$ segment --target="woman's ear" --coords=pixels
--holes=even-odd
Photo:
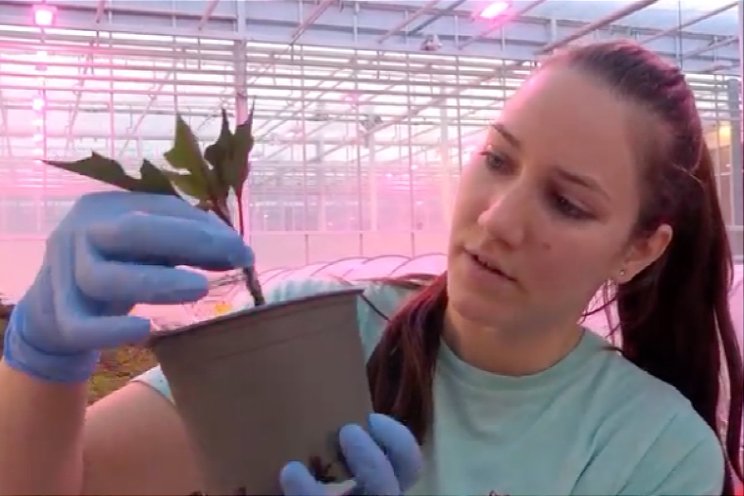
[[[617,284],[623,284],[629,282],[642,271],[661,257],[667,249],[673,238],[673,230],[671,226],[667,224],[661,224],[651,235],[645,236],[634,240],[627,249],[623,260],[616,270],[612,278]]]

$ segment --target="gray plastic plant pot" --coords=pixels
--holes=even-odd
[[[338,431],[344,424],[354,422],[366,428],[368,415],[372,410],[364,358],[357,321],[357,300],[361,289],[344,289],[286,302],[261,306],[178,329],[156,333],[149,344],[160,363],[194,448],[206,486],[202,490],[210,495],[259,494],[280,494],[279,475],[282,467],[291,460],[303,461],[323,480],[334,483],[348,480],[350,476],[338,448]]]

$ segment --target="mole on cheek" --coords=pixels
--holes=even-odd
[[[549,243],[551,242],[543,242],[542,244],[542,248],[546,251],[551,251],[552,249],[552,245]]]

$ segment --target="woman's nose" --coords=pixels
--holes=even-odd
[[[480,215],[478,219],[479,224],[493,241],[501,243],[510,248],[516,248],[524,243],[528,227],[529,213],[532,209],[530,196],[534,197],[534,193],[530,195],[523,186],[513,183],[505,188],[501,188],[491,196],[488,206]]]

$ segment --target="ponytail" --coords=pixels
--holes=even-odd
[[[658,261],[628,283],[620,286],[617,291],[617,306],[622,339],[622,349],[625,357],[654,376],[674,386],[690,401],[697,412],[715,432],[719,433],[718,416],[720,385],[726,379],[730,393],[725,449],[731,468],[742,478],[741,440],[744,379],[742,361],[729,308],[729,291],[733,277],[732,259],[724,222],[716,193],[710,154],[704,144],[700,161],[690,182],[698,191],[693,194],[682,195],[687,201],[680,203],[672,240],[665,253]],[[732,492],[732,480],[728,474],[724,494]]]
[[[447,300],[446,291],[446,274],[438,276],[416,293],[406,305],[391,318],[384,334],[367,363],[367,371],[374,410],[397,419],[409,428],[419,442],[423,443],[431,423],[433,411],[433,378],[438,355]],[[406,285],[391,280],[390,284]]]

